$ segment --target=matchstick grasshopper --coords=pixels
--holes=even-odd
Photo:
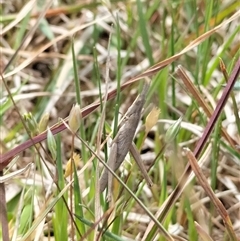
[[[144,177],[149,186],[152,186],[152,182],[149,177],[140,157],[140,155],[133,142],[133,139],[139,122],[141,117],[141,113],[146,97],[150,84],[146,81],[143,87],[142,91],[128,110],[125,118],[122,125],[121,125],[117,134],[111,144],[111,148],[109,157],[107,162],[110,168],[114,171],[118,169],[124,160],[129,150],[135,158],[137,164],[141,170]],[[113,177],[109,171],[105,169],[100,179],[100,192],[103,192],[108,185],[108,200],[112,199],[111,198],[112,186]]]

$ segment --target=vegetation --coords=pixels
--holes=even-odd
[[[1,240],[105,240],[110,241],[149,240],[240,240],[239,211],[240,183],[240,166],[239,75],[240,71],[239,44],[239,23],[240,13],[238,1],[195,1],[161,1],[157,0],[143,1],[75,1],[71,0],[61,1],[13,1],[3,1],[1,11],[1,63],[0,120],[1,124],[0,167],[0,215],[2,228],[0,234]],[[99,179],[112,150],[111,142],[117,134],[124,115],[142,90],[144,82],[148,82],[150,86],[134,139],[136,146],[153,185],[149,187],[133,159],[139,159],[129,153],[115,175],[111,200],[107,200],[107,192],[100,193]]]

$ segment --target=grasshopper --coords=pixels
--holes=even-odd
[[[143,175],[147,182],[149,186],[152,186],[152,182],[149,177],[146,171],[140,158],[140,155],[133,142],[133,139],[139,122],[141,117],[141,113],[146,97],[150,84],[146,80],[142,91],[128,110],[125,116],[123,123],[120,127],[118,132],[111,144],[111,148],[109,157],[107,162],[110,168],[114,171],[118,169],[124,160],[129,150],[130,150],[143,174]],[[109,173],[107,169],[105,169],[100,179],[100,192],[103,192],[108,185],[108,200],[112,199],[111,198],[112,186],[113,176]]]

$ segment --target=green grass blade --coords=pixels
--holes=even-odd
[[[147,28],[146,29],[147,24],[146,19],[143,13],[143,6],[141,1],[139,0],[137,0],[137,7],[139,19],[139,26],[141,35],[145,49],[150,65],[153,65],[154,63],[152,52],[152,50],[150,44],[150,40],[148,35]]]
[[[62,198],[60,198],[54,207],[55,213],[53,217],[53,226],[55,239],[56,241],[67,240],[68,238],[68,233],[67,229],[68,225],[68,212],[64,202]],[[56,136],[57,150],[57,158],[56,162],[57,167],[58,183],[60,190],[64,189],[65,183],[63,173],[61,153],[61,138],[59,134]],[[67,194],[68,193],[64,194],[64,197],[67,201]]]
[[[83,209],[81,204],[83,203],[81,195],[82,192],[80,188],[79,182],[75,165],[74,166],[74,203],[75,213],[78,217],[79,216],[83,217],[84,215]],[[75,220],[78,228],[81,234],[84,234],[86,232],[85,225],[77,219]],[[77,232],[78,239],[80,239],[80,236]]]

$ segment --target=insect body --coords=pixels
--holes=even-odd
[[[146,82],[141,93],[134,102],[127,112],[125,119],[112,143],[109,157],[108,162],[109,167],[114,171],[116,171],[124,160],[132,144],[133,139],[139,122],[141,117],[141,113],[143,106],[145,102],[146,95],[149,88],[149,84],[150,83]],[[103,192],[108,184],[108,192],[111,192],[112,186],[112,180],[113,178],[111,174],[105,169],[100,179],[100,191]],[[144,169],[145,173],[147,171]]]

